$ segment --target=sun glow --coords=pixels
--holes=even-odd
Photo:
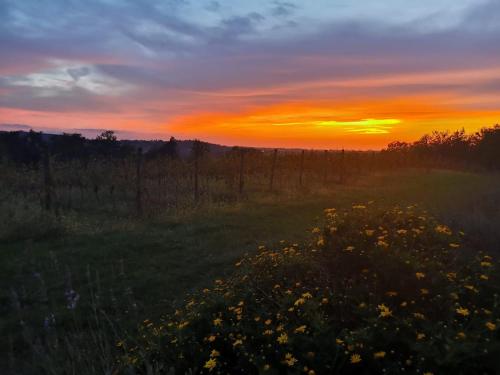
[[[455,130],[467,126],[466,130],[472,132],[495,121],[499,113],[492,111],[480,111],[464,108],[458,109],[452,106],[438,105],[432,97],[408,97],[395,99],[377,100],[363,100],[347,102],[287,103],[271,106],[251,108],[245,111],[223,112],[201,112],[175,118],[167,126],[181,136],[193,136],[214,141],[221,140],[226,143],[252,146],[283,147],[336,148],[341,147],[367,149],[376,149],[384,147],[390,142],[396,139],[406,141],[415,140],[423,134],[436,130]]]

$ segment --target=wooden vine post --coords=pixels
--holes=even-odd
[[[239,194],[240,198],[242,197],[244,185],[244,154],[245,152],[243,148],[241,148],[240,151],[240,157],[239,176]]]
[[[44,185],[44,209],[48,211],[52,210],[53,200],[53,195],[52,197],[53,189],[53,180],[51,171],[50,158],[48,147],[44,149],[43,158],[43,163]]]
[[[137,149],[136,168],[136,211],[138,216],[142,216],[143,213],[142,198],[142,148]]]
[[[345,151],[343,148],[341,152],[340,169],[340,182],[342,185],[345,181]]]
[[[273,189],[274,180],[276,164],[277,160],[277,156],[278,150],[274,148],[272,160],[270,178],[269,185],[269,189],[272,193]]]
[[[301,155],[300,163],[299,178],[299,186],[302,187],[303,183],[303,178],[304,160],[305,150],[302,150]]]

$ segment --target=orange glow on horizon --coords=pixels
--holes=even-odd
[[[394,140],[413,141],[434,130],[457,130],[463,128],[470,133],[499,122],[500,111],[473,109],[463,98],[451,96],[443,98],[443,94],[372,100],[365,98],[347,101],[296,101],[264,106],[254,106],[243,109],[228,107],[234,111],[213,111],[203,110],[185,115],[175,115],[168,119],[146,118],[132,108],[130,113],[102,113],[82,112],[60,113],[10,109],[0,109],[2,119],[15,118],[17,123],[35,124],[39,128],[56,128],[68,132],[80,132],[84,129],[109,129],[123,132],[121,138],[167,139],[172,135],[180,139],[199,139],[218,144],[263,147],[334,149],[381,149]]]
[[[287,103],[266,107],[259,107],[236,113],[217,113],[203,112],[177,118],[169,124],[169,129],[176,133],[191,137],[224,143],[246,146],[323,148],[330,149],[338,148],[359,149],[381,149],[394,140],[413,141],[434,130],[448,130],[452,131],[465,128],[467,132],[473,132],[496,123],[500,112],[490,111],[481,111],[464,108],[460,109],[432,104],[432,98],[415,98],[409,98],[366,102],[358,101],[338,103]]]

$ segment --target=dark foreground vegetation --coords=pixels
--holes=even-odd
[[[225,148],[196,141],[187,144],[173,140],[151,144],[118,141],[109,131],[92,141],[75,135],[54,137],[33,133],[1,133],[0,240],[0,373],[14,374],[255,373],[394,373],[403,367],[407,373],[495,373],[499,341],[497,258],[500,252],[500,178],[498,174],[498,147],[483,146],[498,143],[498,126],[471,137],[461,133],[426,137],[412,145],[395,143],[382,152],[271,150]],[[468,140],[465,148],[456,147],[456,138]]]
[[[137,338],[118,342],[122,353],[120,367],[133,373],[234,373],[257,374],[305,373],[309,374],[358,373],[498,373],[500,348],[499,280],[497,272],[498,263],[488,253],[469,247],[463,232],[456,233],[415,206],[399,207],[381,211],[370,203],[353,205],[350,209],[338,212],[335,208],[325,209],[326,226],[313,228],[314,239],[308,244],[296,244],[286,241],[275,247],[260,246],[257,252],[243,258],[235,264],[237,271],[227,279],[218,279],[199,292],[188,297],[183,305],[160,321],[143,320]]]

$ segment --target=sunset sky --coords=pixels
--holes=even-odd
[[[8,130],[33,128],[37,130],[76,132],[92,137],[103,128],[116,130],[120,138],[194,138],[230,145],[321,148],[378,149],[393,140],[415,140],[428,131],[465,128],[468,133],[500,122],[500,0],[285,0],[220,0],[214,1],[192,0],[89,0],[83,1],[0,0],[0,129]]]

